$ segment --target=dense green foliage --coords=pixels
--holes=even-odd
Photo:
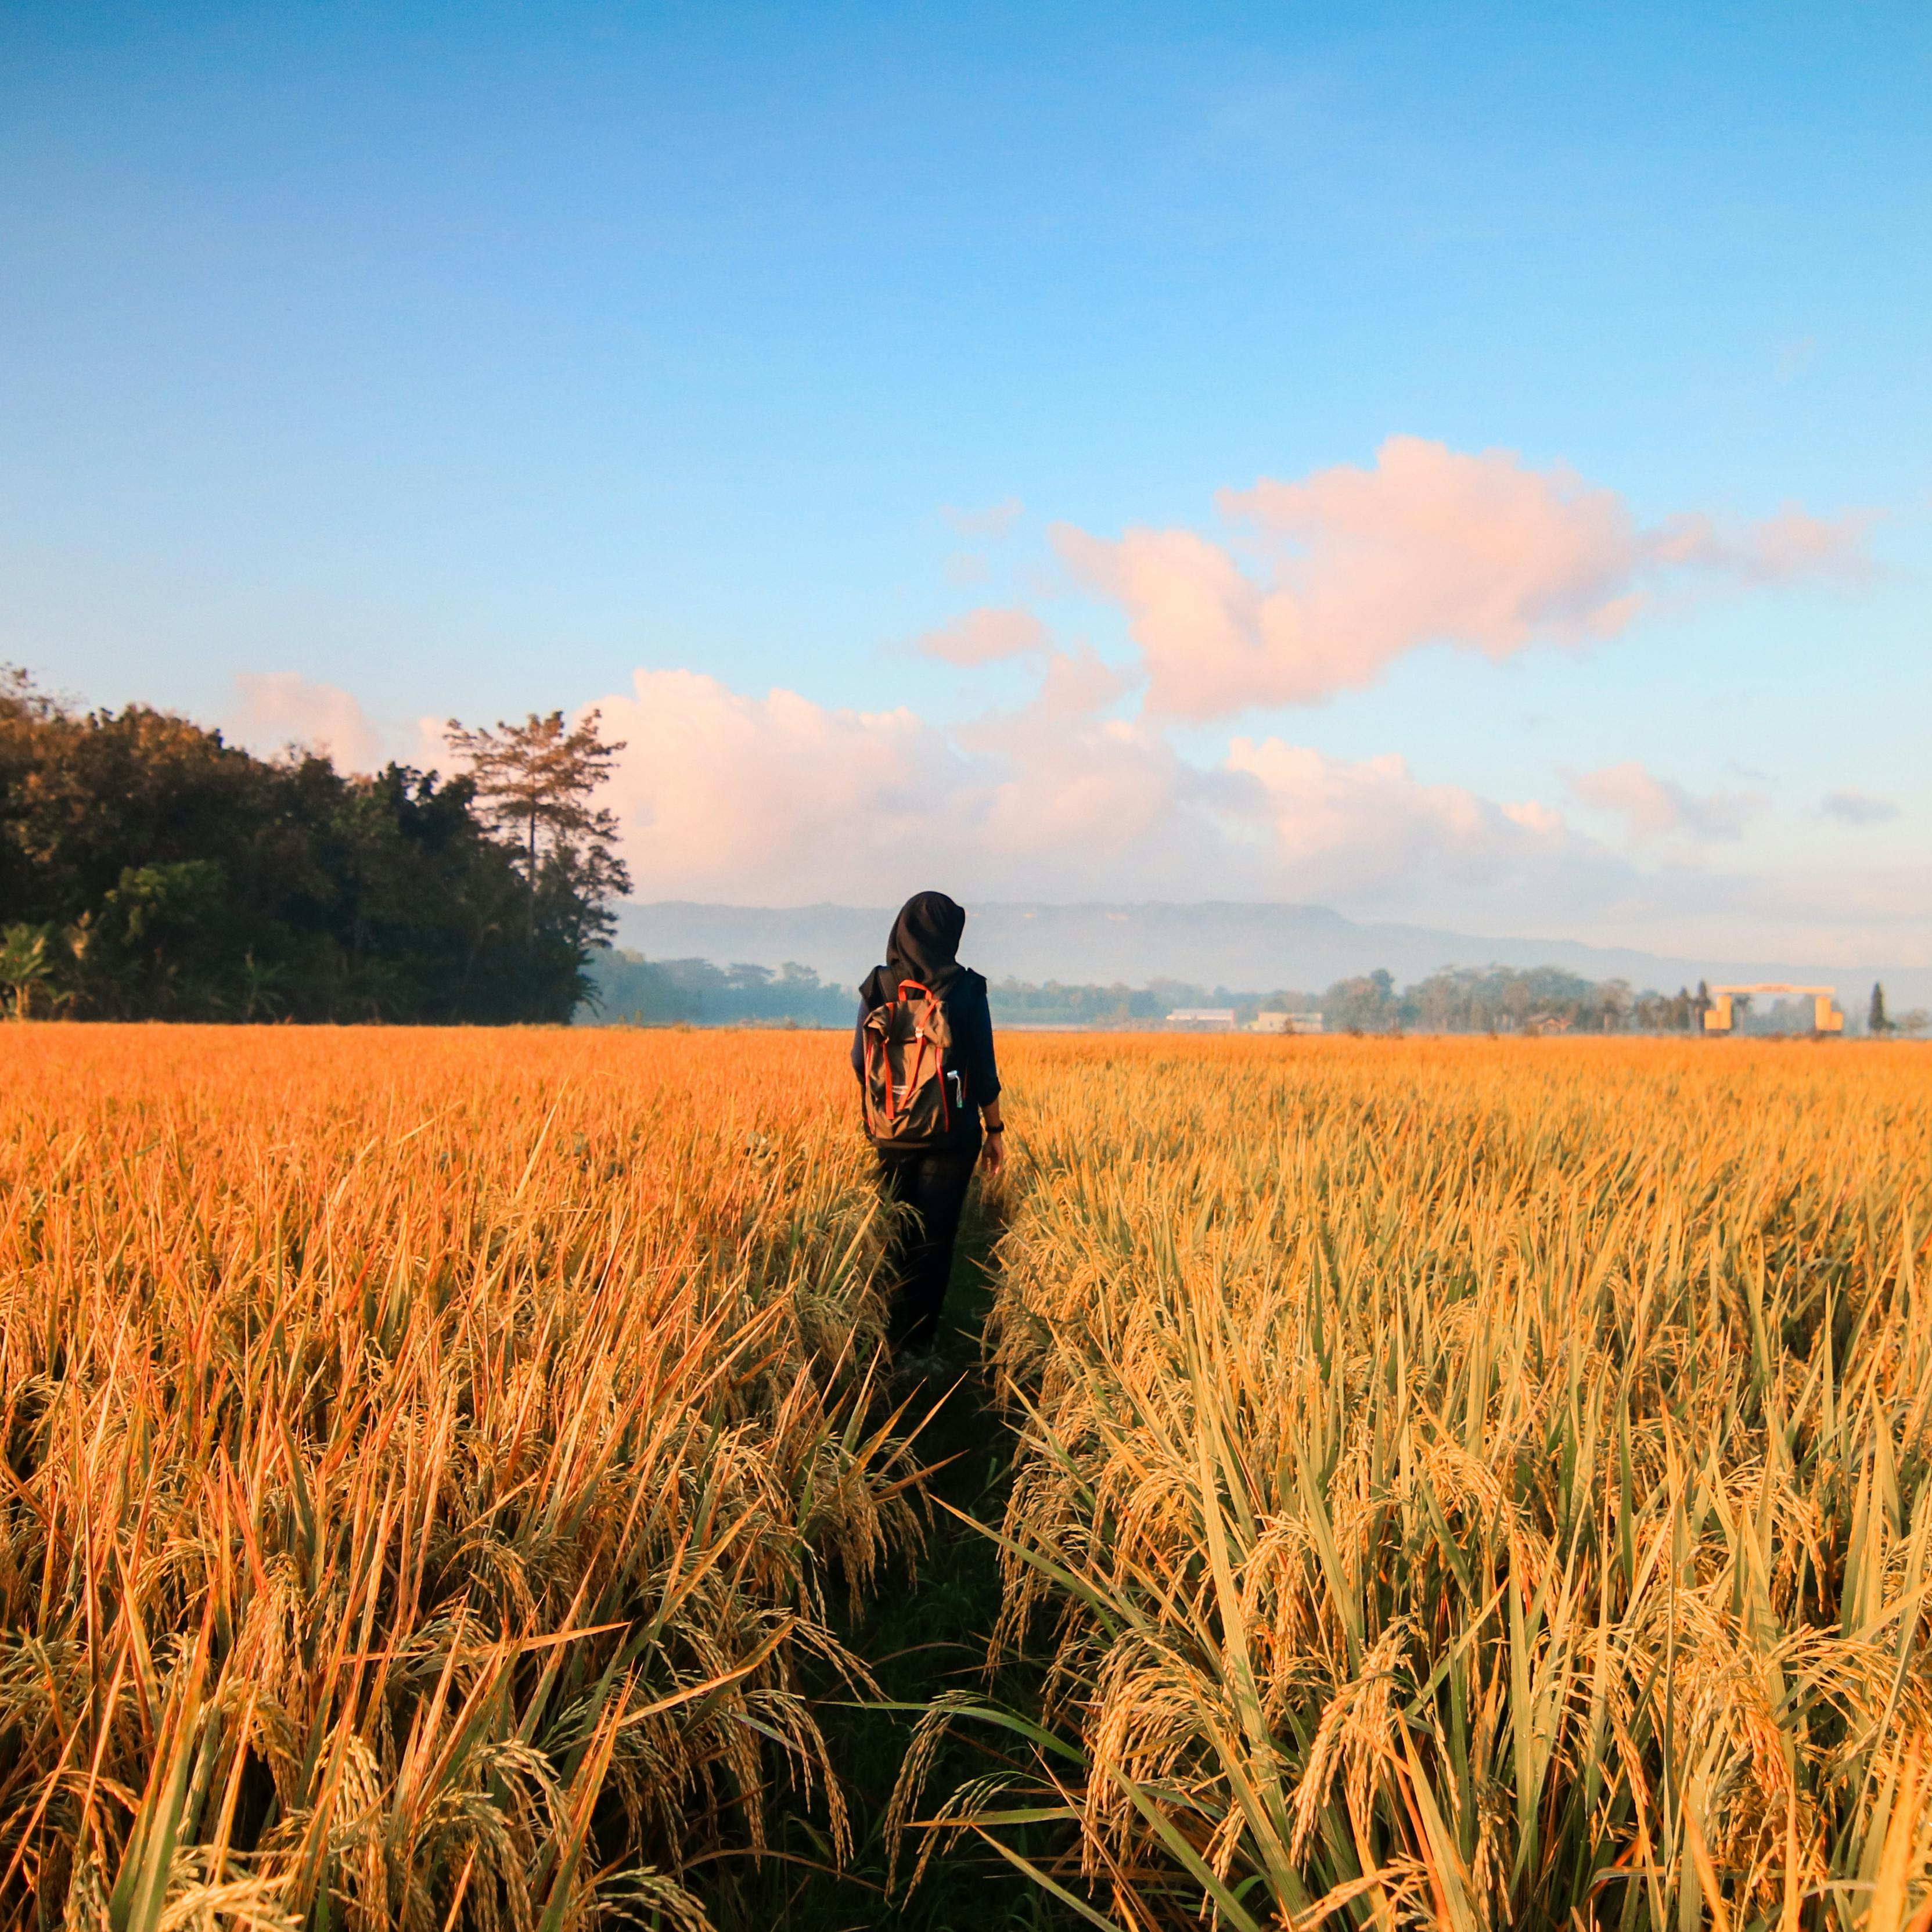
[[[186,719],[141,706],[81,713],[37,691],[17,672],[0,680],[0,995],[16,1014],[134,1018],[487,1022],[564,1021],[589,991],[583,962],[609,919],[582,854],[562,843],[544,850],[532,868],[483,815],[472,782],[394,764],[370,776],[347,775],[313,753],[262,760]]]
[[[1571,1031],[1701,1034],[1711,1000],[1704,984],[1668,994],[1648,990],[1636,992],[1622,979],[1596,982],[1552,964],[1520,970],[1495,965],[1484,968],[1446,968],[1398,992],[1386,971],[1340,982],[1312,1003],[1323,1011],[1329,1030],[1411,1031],[1434,1033]],[[1814,1004],[1809,996],[1770,999],[1761,1006],[1742,994],[1733,1000],[1735,1032],[1769,1036],[1809,1033],[1814,1026]],[[1880,1030],[1916,1034],[1926,1030],[1927,1016],[1917,1011]],[[1846,1014],[1852,1031],[1858,1031],[1856,1010]]]
[[[1319,1002],[1330,1029],[1372,1031],[1413,1030],[1433,1032],[1553,1030],[1676,1031],[1696,1030],[1708,1000],[1684,989],[1672,997],[1648,992],[1636,994],[1620,979],[1598,982],[1552,964],[1522,970],[1494,965],[1484,968],[1445,968],[1399,992],[1388,973],[1379,971],[1331,986]]]
[[[1329,1030],[1460,1032],[1538,1030],[1696,1031],[1706,1002],[1694,993],[1634,994],[1623,982],[1595,982],[1556,966],[1531,968],[1444,969],[1418,983],[1400,988],[1385,970],[1337,982],[1323,993],[1285,989],[1261,993],[1160,978],[1144,986],[998,980],[988,988],[993,1019],[1000,1027],[1080,1029],[1157,1028],[1178,1008],[1229,1010],[1244,1026],[1265,1012],[1322,1012]],[[595,1000],[578,1016],[583,1019],[634,1024],[848,1026],[855,1012],[856,988],[822,981],[813,968],[790,962],[777,970],[745,963],[721,967],[698,958],[652,961],[629,949],[598,949],[588,962]],[[1777,1008],[1756,1016],[1740,1000],[1740,1030],[1798,1030],[1798,1022]]]
[[[756,964],[716,965],[699,958],[652,962],[632,949],[598,947],[586,962],[593,1002],[578,1016],[584,1022],[644,1025],[792,1024],[812,1027],[844,1027],[853,1023],[856,1006],[856,988],[826,983],[811,968],[789,962],[776,971]]]

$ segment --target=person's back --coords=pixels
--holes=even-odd
[[[937,1337],[959,1220],[973,1171],[982,1156],[990,1172],[1001,1165],[1004,1128],[986,981],[956,959],[966,914],[945,894],[928,891],[909,899],[894,922],[884,961],[863,982],[850,1060],[861,1085],[866,1129],[878,1154],[881,1193],[910,1210],[895,1245],[891,1337],[896,1352],[917,1359],[929,1353]]]

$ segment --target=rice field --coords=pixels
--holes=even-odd
[[[1033,1060],[1012,1108],[1026,1134],[993,1340],[1022,1450],[1004,1524],[1006,1595],[998,1646],[1044,1644],[1053,1659],[1045,1709],[1016,1712],[962,1690],[926,1724],[982,1730],[1004,1746],[998,1767],[962,1791],[933,1793],[914,1752],[900,1808],[997,1839],[1012,1821],[1078,1826],[1078,1863],[1039,1874],[1121,1925],[1862,1927],[1932,1925],[1932,1055],[1835,1045],[1343,1040],[1058,1042]],[[927,1856],[960,1833],[924,1832]]]
[[[796,1678],[816,1657],[863,1695],[867,1673],[832,1633],[834,1598],[868,1588],[879,1562],[916,1533],[895,1444],[867,1425],[863,1386],[879,1329],[869,1282],[879,1246],[862,1154],[820,1078],[822,1040],[771,1036],[755,1087],[724,1094],[686,1036],[18,1026],[8,1030],[0,1117],[0,1373],[7,1486],[0,1507],[0,1923],[32,1926],[584,1927],[623,1910],[644,1923],[699,1925],[706,1876],[761,1844],[774,1805],[810,1808],[835,1854],[847,1831],[842,1793]]]
[[[857,1892],[828,1924],[902,1923],[933,1859],[1018,1862],[1049,1924],[1865,1928],[1932,1927],[1932,1053],[1910,1046],[1019,1036],[1002,1043],[1014,1136],[985,1367],[1000,1400],[1004,1508],[965,1522],[929,1504],[905,1419],[877,1384],[882,1240],[838,1038],[742,1036],[728,1061],[703,1034],[14,1026],[0,1074],[0,1923],[41,1927],[574,1928],[720,1924],[729,1880],[800,1820],[829,1871],[881,1828],[899,1854],[891,1898]],[[827,1709],[874,1696],[860,1611],[946,1535],[998,1539],[1004,1580],[976,1670],[914,1720],[896,1792],[857,1790]],[[959,1739],[984,1743],[984,1775],[958,1781]]]

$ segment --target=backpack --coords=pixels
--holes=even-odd
[[[942,1144],[970,1125],[964,1073],[946,1063],[952,1044],[951,1030],[942,999],[920,982],[908,980],[899,982],[897,999],[870,1010],[862,1023],[864,1114],[866,1131],[877,1146],[913,1150]]]

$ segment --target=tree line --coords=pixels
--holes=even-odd
[[[1330,987],[1318,1002],[1330,1029],[1447,1032],[1609,1030],[1694,1031],[1700,1030],[1712,1001],[1702,982],[1696,992],[1681,988],[1677,994],[1635,993],[1623,980],[1596,982],[1553,964],[1520,970],[1493,965],[1484,968],[1445,968],[1400,990],[1386,970],[1343,980]]]
[[[587,968],[594,997],[578,1016],[580,1020],[641,1026],[773,1024],[835,1028],[851,1024],[856,1012],[856,988],[821,980],[814,969],[790,962],[777,969],[741,963],[720,966],[698,957],[654,961],[628,948],[600,948],[591,956]]]
[[[744,962],[721,965],[698,958],[653,960],[630,948],[610,948],[593,952],[588,968],[596,998],[578,1016],[584,1022],[646,1025],[794,1024],[801,1026],[850,1026],[856,1016],[857,984],[823,980],[814,968],[790,962],[775,970]],[[996,1024],[1075,1028],[1158,1024],[1175,1006],[1234,1004],[1249,1018],[1263,1004],[1313,1000],[1313,995],[1229,994],[1172,979],[1156,979],[1144,986],[1024,982],[1010,977],[989,985],[989,1004]]]
[[[629,889],[613,817],[592,802],[619,746],[602,742],[595,712],[572,729],[559,712],[474,730],[451,720],[448,742],[466,767],[452,776],[394,761],[374,774],[346,773],[313,751],[260,758],[186,718],[142,705],[84,711],[40,688],[20,669],[0,666],[0,1000],[15,1017],[422,1023],[561,1022],[591,993],[589,959],[613,929],[610,902]]]
[[[1330,1030],[1458,1032],[1616,1032],[1701,1034],[1714,1002],[1705,982],[1670,993],[1635,990],[1622,978],[1598,982],[1552,965],[1519,970],[1492,965],[1485,968],[1447,968],[1400,990],[1386,970],[1340,981],[1311,1000]],[[1766,1010],[1756,1010],[1749,994],[1732,999],[1733,1029],[1740,1033],[1810,1033],[1814,1010],[1809,996],[1778,1000]],[[1917,1034],[1928,1030],[1928,1015],[1919,1009],[1888,1020],[1882,987],[1874,986],[1867,1018],[1868,1033]],[[1847,1004],[1846,1020],[1856,1023],[1855,1011]]]
[[[1009,976],[988,987],[995,1024],[1072,1029],[1154,1029],[1177,1009],[1228,1010],[1244,1026],[1267,1012],[1321,1012],[1328,1031],[1464,1033],[1621,1032],[1700,1034],[1712,1000],[1704,983],[1670,994],[1634,990],[1622,980],[1596,982],[1553,964],[1522,970],[1495,966],[1444,969],[1402,988],[1385,969],[1336,981],[1324,991],[1238,991],[1162,977],[1143,985],[1024,982]],[[776,970],[743,963],[722,967],[699,958],[653,961],[632,950],[602,950],[592,954],[589,970],[598,998],[579,1018],[633,1024],[849,1026],[856,1011],[856,986],[822,981],[814,969],[792,962]],[[1733,1006],[1738,1031],[1808,1031],[1813,1014],[1808,998],[1755,1012],[1748,996],[1736,996]],[[1881,988],[1874,987],[1865,1030],[1874,1034],[1926,1032],[1928,1016],[1918,1010],[1888,1019]]]

